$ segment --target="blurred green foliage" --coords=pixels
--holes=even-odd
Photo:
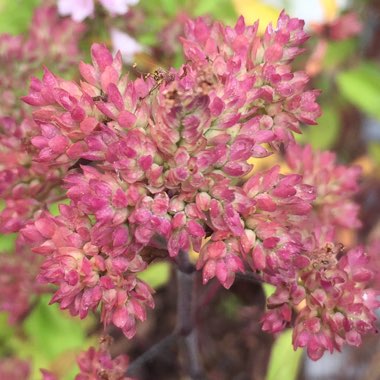
[[[370,62],[362,61],[354,68],[340,72],[337,76],[337,83],[340,91],[347,100],[358,108],[364,113],[374,117],[380,121],[380,65]]]
[[[158,263],[153,263],[143,272],[139,273],[138,277],[142,280],[149,284],[152,288],[157,289],[162,286],[166,284],[169,280],[171,272],[171,265],[167,262],[156,262]]]
[[[327,149],[331,149],[339,136],[341,129],[341,123],[339,114],[339,110],[335,104],[326,104],[322,106],[323,112],[322,116],[318,120],[318,126],[309,126],[304,130],[302,134],[296,137],[298,142],[303,143],[310,143],[313,147],[315,149],[323,150]]]
[[[8,325],[5,314],[0,314],[0,354],[7,355],[13,352],[21,359],[29,360],[32,364],[32,380],[41,379],[40,368],[45,368],[60,374],[61,378],[65,380],[73,380],[73,374],[77,372],[76,367],[75,356],[81,351],[95,343],[93,338],[88,338],[86,332],[94,323],[94,319],[90,317],[82,321],[70,317],[67,312],[62,312],[56,304],[52,305],[48,305],[51,295],[45,295],[36,300],[36,304],[20,326],[14,327]]]
[[[34,8],[39,4],[41,0],[0,0],[0,33],[4,33],[17,34],[22,33],[27,31],[33,14]]]
[[[8,252],[13,250],[14,244],[17,237],[17,234],[13,234],[3,235],[0,234],[0,252]]]
[[[287,330],[280,334],[277,338],[272,349],[267,373],[266,380],[278,380],[282,379],[287,380],[296,380],[298,375],[300,365],[303,352],[300,350],[294,351],[292,344],[292,330]]]

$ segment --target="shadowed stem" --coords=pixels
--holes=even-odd
[[[198,342],[196,329],[194,329],[195,307],[195,293],[194,282],[196,274],[194,271],[194,266],[189,262],[188,254],[184,252],[180,252],[178,256],[177,283],[177,324],[176,329],[184,339],[187,363],[189,374],[192,380],[200,380],[204,379],[203,371],[199,357]]]
[[[185,337],[185,343],[187,352],[188,366],[189,370],[189,374],[192,380],[204,380],[205,378],[199,355],[198,344],[198,337],[195,329],[190,332],[190,334]]]
[[[170,346],[176,342],[178,335],[175,331],[173,333],[167,336],[154,345],[135,360],[129,364],[127,372],[127,376],[131,376],[143,365],[166,351]]]
[[[189,261],[187,252],[180,251],[176,261],[178,265],[176,274],[177,276],[177,321],[175,329],[172,333],[157,343],[130,364],[127,371],[127,376],[131,376],[138,369],[147,362],[161,354],[175,342],[178,342],[178,338],[183,338],[185,346],[187,363],[189,374],[192,380],[204,380],[203,371],[199,357],[198,346],[198,341],[196,331],[194,328],[195,305],[194,300],[194,292],[195,266]]]

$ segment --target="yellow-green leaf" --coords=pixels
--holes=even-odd
[[[266,380],[296,380],[299,370],[303,351],[301,350],[294,351],[292,344],[292,330],[288,330],[279,335],[274,344],[271,354],[267,373]]]
[[[337,77],[337,83],[340,90],[344,97],[362,111],[380,120],[380,66],[374,63],[366,62],[362,62],[358,67],[340,73]]]
[[[157,262],[159,263],[154,263],[150,265],[147,269],[139,274],[138,277],[142,280],[149,284],[152,288],[156,289],[166,284],[170,277],[170,264],[166,262]]]

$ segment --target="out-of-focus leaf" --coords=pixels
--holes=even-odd
[[[57,305],[48,305],[50,297],[48,295],[40,298],[39,302],[25,321],[23,325],[25,336],[16,338],[9,343],[20,358],[31,359],[33,366],[33,379],[40,378],[39,372],[39,368],[44,368],[51,369],[52,363],[56,363],[60,360],[65,361],[66,364],[62,371],[66,372],[71,370],[75,363],[75,354],[69,355],[69,353],[75,353],[87,348],[86,335],[86,329],[92,322],[91,318],[81,321],[77,318],[71,318],[67,313],[60,310]],[[59,355],[63,355],[61,359]],[[66,374],[62,372],[62,375]]]
[[[174,67],[178,69],[184,62],[184,58],[182,52],[180,52],[176,54],[174,59],[173,66]]]
[[[199,16],[203,15],[208,14],[212,16],[216,19],[220,20],[226,23],[231,23],[236,22],[237,16],[236,9],[233,4],[233,1],[229,0],[218,0],[208,1],[202,0],[198,1],[195,7],[192,12],[194,16]]]
[[[243,305],[239,297],[234,294],[230,293],[225,296],[222,300],[220,304],[220,312],[227,317],[231,319],[236,319],[237,314]]]
[[[342,41],[330,41],[328,44],[326,53],[323,64],[324,64],[324,67],[334,68],[340,65],[345,62],[348,58],[354,54],[357,49],[357,41],[353,39],[347,39]]]
[[[323,112],[322,116],[318,120],[318,125],[309,127],[305,130],[303,141],[310,143],[314,149],[318,149],[322,150],[331,148],[336,141],[339,135],[341,129],[341,125],[339,117],[338,111],[335,106],[322,105]]]
[[[159,2],[163,9],[168,15],[173,16],[177,13],[178,9],[181,4],[179,4],[183,1],[173,0],[160,0],[160,2]]]
[[[266,297],[267,298],[271,296],[274,292],[275,291],[275,287],[272,285],[268,284],[264,283],[266,284],[263,284],[263,287],[264,293]]]
[[[300,365],[301,361],[302,354],[302,350],[293,351],[292,343],[292,330],[288,330],[279,335],[274,344],[272,350],[269,363],[266,380],[277,380],[281,379],[292,380],[296,380]]]
[[[243,15],[247,24],[251,24],[259,19],[259,33],[263,33],[270,22],[275,25],[279,16],[280,10],[273,6],[266,4],[262,1],[258,0],[232,0],[234,4],[237,13]]]
[[[143,45],[148,46],[152,46],[156,44],[157,42],[157,37],[155,34],[151,33],[144,33],[146,34],[139,35],[138,38],[138,42]]]
[[[40,3],[40,0],[0,0],[0,33],[4,33],[17,34],[27,31],[32,17],[34,8]]]
[[[49,206],[49,210],[50,212],[53,216],[57,216],[60,215],[59,206],[59,205],[64,204],[69,204],[70,202],[70,200],[69,199],[65,199],[58,202],[54,203]]]
[[[8,324],[8,317],[7,313],[3,313],[0,313],[0,357],[4,354],[5,354],[8,349],[6,342],[11,338],[14,333],[14,328]]]
[[[15,241],[17,237],[17,234],[8,234],[6,235],[0,235],[0,252],[4,251],[8,252],[13,250]]]
[[[368,62],[363,62],[357,68],[342,72],[337,77],[337,84],[343,96],[362,111],[380,120],[380,66],[376,64]]]
[[[150,265],[144,272],[139,273],[138,277],[142,280],[149,284],[152,288],[156,289],[166,284],[170,277],[170,267],[169,263],[165,262],[157,262],[159,263],[154,263]]]
[[[368,150],[369,154],[376,165],[380,165],[380,143],[378,142],[373,142],[368,144]]]

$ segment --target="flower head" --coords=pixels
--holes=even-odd
[[[33,245],[33,251],[45,257],[39,276],[40,281],[59,286],[52,300],[82,318],[99,307],[104,325],[115,324],[129,338],[136,333],[136,320],[146,319],[146,308],[153,306],[152,290],[136,276],[158,255],[157,251],[166,250],[170,261],[192,249],[199,253],[196,268],[203,271],[203,283],[215,277],[228,289],[233,283],[237,272],[253,271],[263,280],[276,286],[276,293],[267,301],[270,310],[264,318],[264,330],[278,332],[292,322],[293,307],[305,303],[296,319],[294,346],[307,347],[311,356],[316,359],[324,350],[340,349],[342,342],[359,343],[360,335],[374,330],[375,295],[368,286],[369,271],[354,268],[365,263],[365,255],[359,248],[341,257],[339,246],[334,243],[337,227],[357,223],[355,206],[349,198],[356,190],[357,170],[336,164],[330,153],[313,155],[309,148],[295,147],[293,133],[299,133],[301,123],[314,124],[321,111],[316,101],[318,91],[307,89],[308,76],[303,72],[292,70],[291,62],[303,50],[302,45],[307,39],[302,22],[281,13],[276,27],[269,26],[262,37],[257,36],[257,24],[246,26],[242,17],[233,28],[201,19],[188,21],[182,43],[187,63],[178,69],[158,70],[146,77],[130,80],[122,71],[122,56],[120,52],[113,56],[104,45],[94,44],[91,50],[92,64],[80,63],[79,68],[82,79],[79,83],[63,79],[46,69],[42,80],[33,79],[29,95],[23,99],[34,108],[33,152],[34,160],[50,170],[66,168],[60,179],[70,204],[60,206],[60,215],[55,217],[44,210],[22,229],[23,239]],[[295,173],[282,175],[279,165],[246,178],[253,168],[248,159],[266,157],[281,146],[288,152],[287,160]],[[343,209],[344,219],[338,214]]]

